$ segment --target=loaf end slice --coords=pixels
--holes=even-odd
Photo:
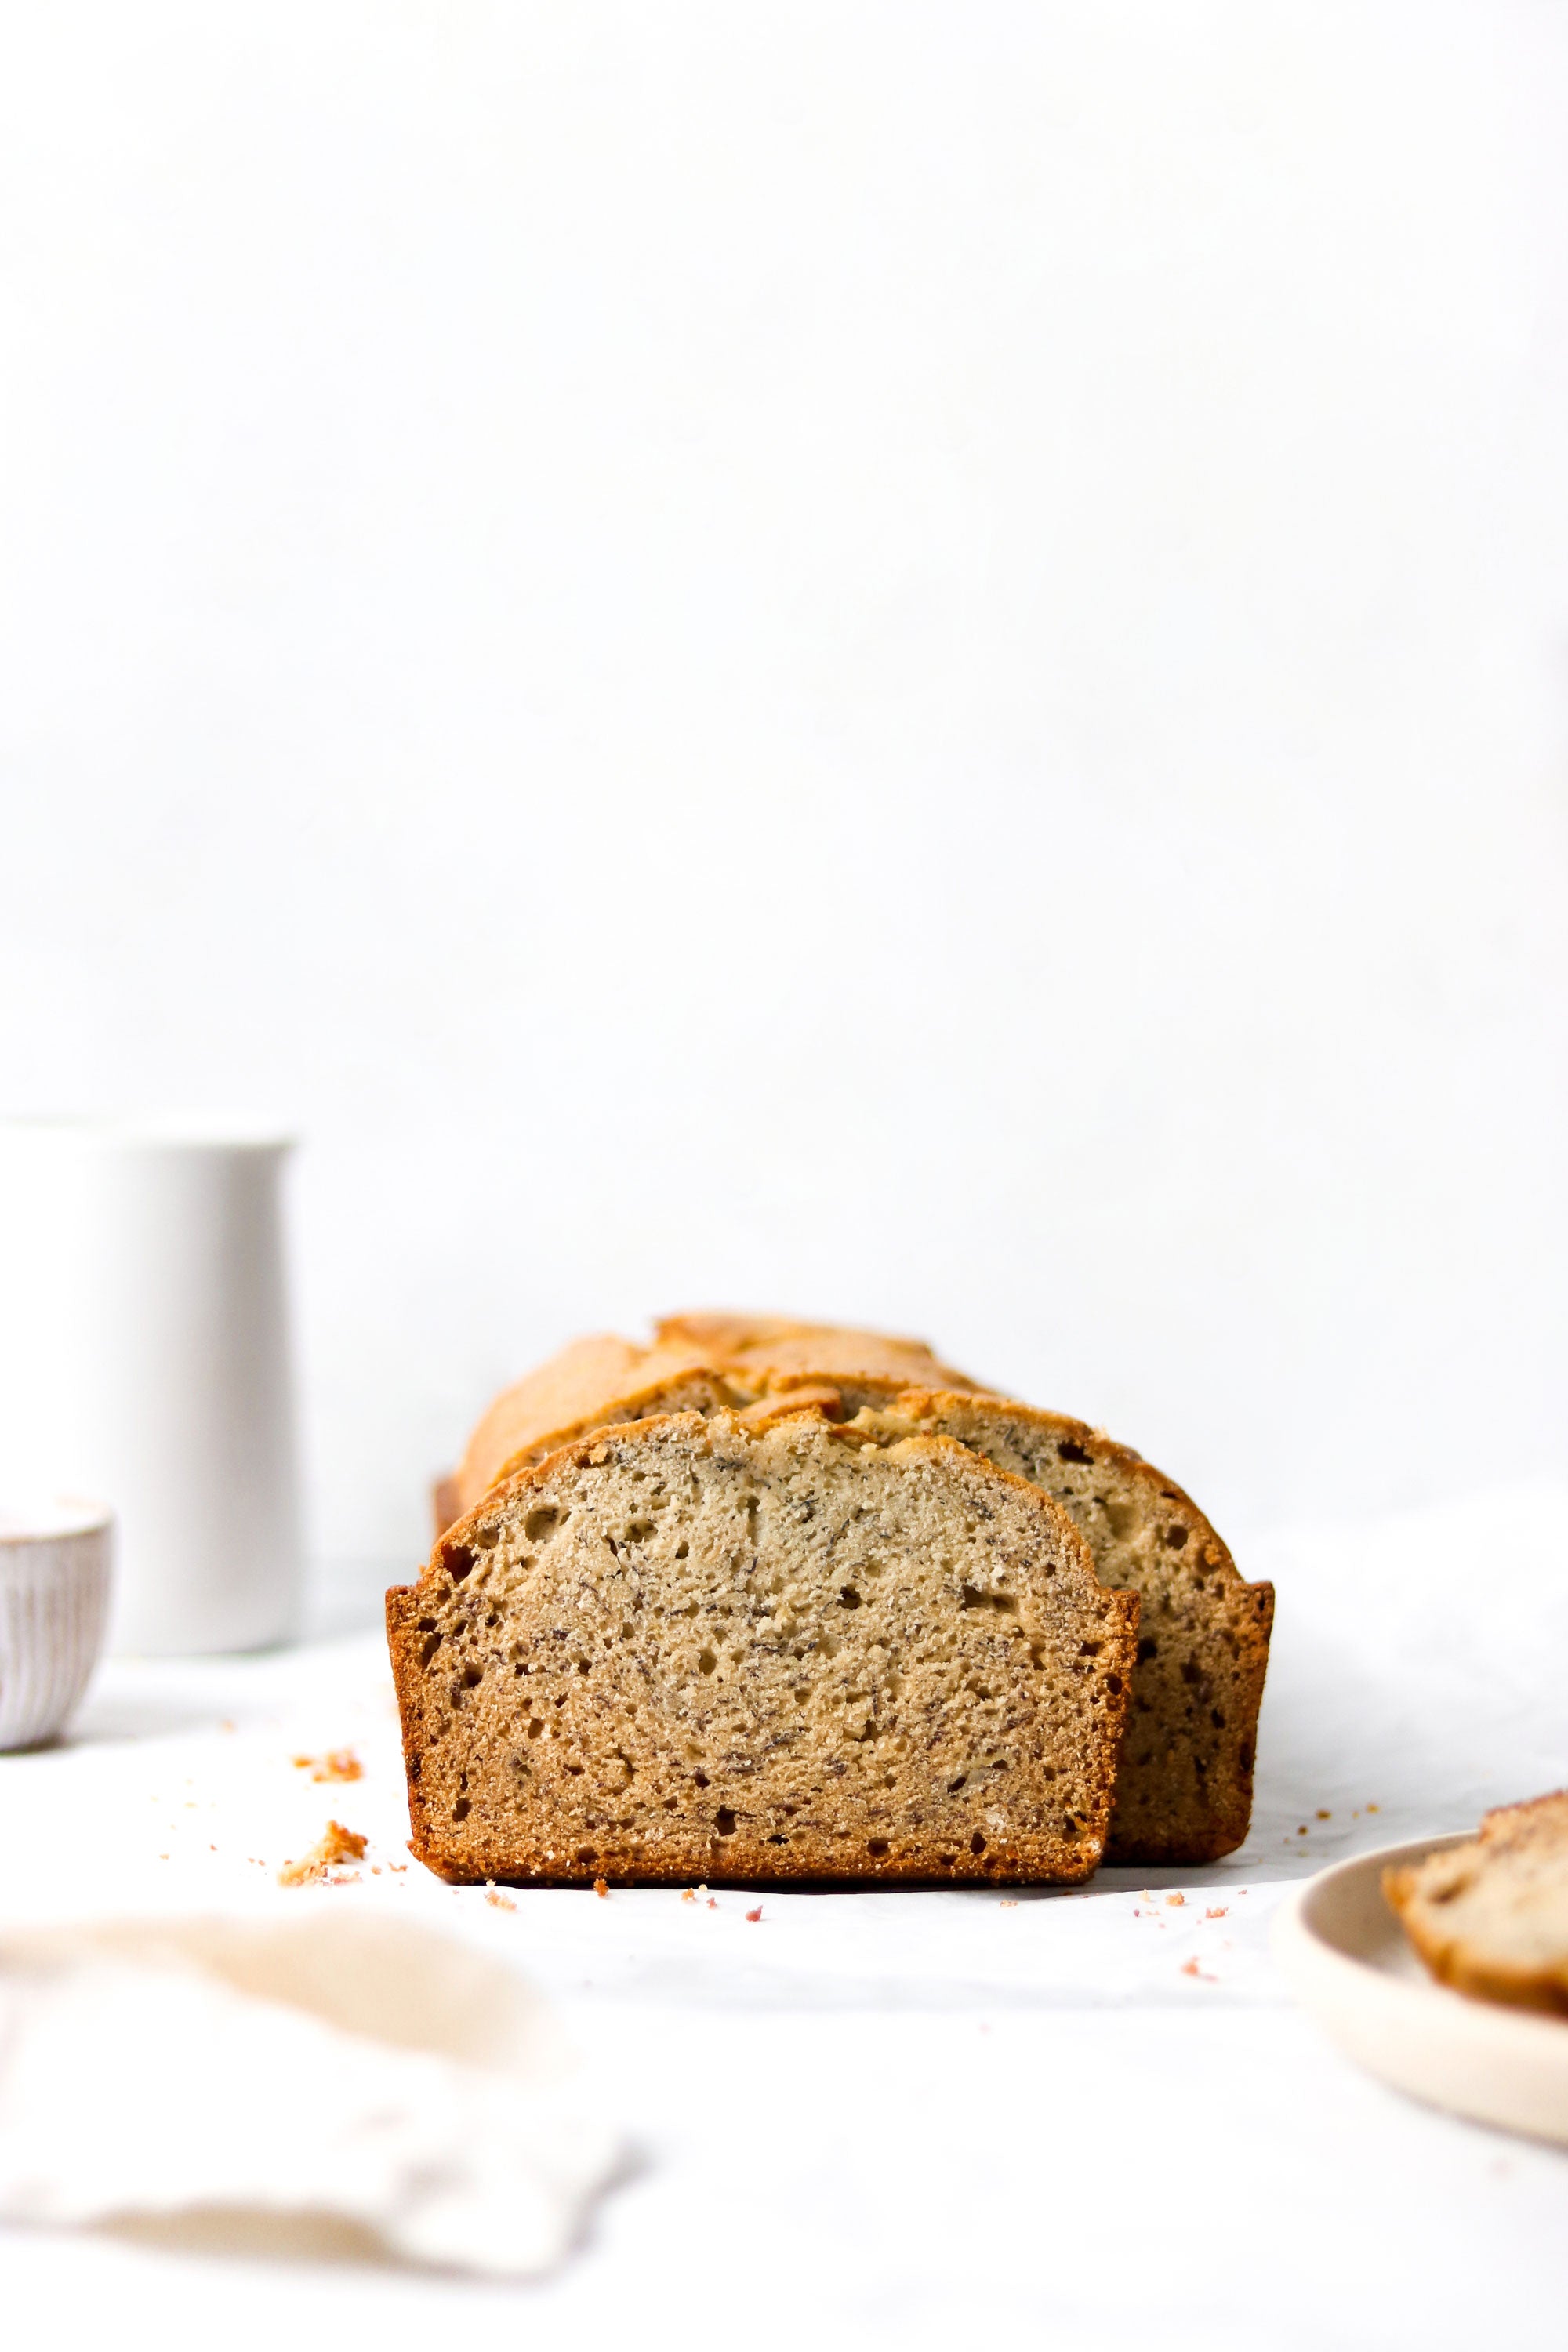
[[[1071,1521],[1036,1489],[939,1436],[869,1444],[807,1413],[752,1426],[725,1412],[644,1419],[585,1437],[495,1488],[438,1543],[417,1584],[387,1594],[388,1633],[404,1731],[414,1853],[449,1881],[690,1883],[1045,1882],[1081,1880],[1103,1853],[1136,1638],[1137,1598],[1104,1590]]]
[[[1415,1950],[1435,1978],[1462,1992],[1492,2001],[1568,2016],[1568,1790],[1488,1812],[1475,1839],[1412,1864],[1384,1870],[1383,1889]]]
[[[1243,1580],[1227,1548],[1204,1513],[1174,1481],[1128,1447],[1078,1420],[1008,1401],[910,1387],[894,1394],[887,1382],[842,1383],[843,1410],[897,1442],[912,1428],[946,1434],[1039,1487],[1060,1505],[1085,1537],[1102,1583],[1138,1593],[1141,1608],[1138,1647],[1107,1861],[1142,1866],[1197,1866],[1216,1861],[1243,1843],[1251,1819],[1257,1736],[1274,1612],[1273,1587]]]

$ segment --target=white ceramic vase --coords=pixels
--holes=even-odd
[[[0,1126],[0,1493],[85,1492],[103,1496],[119,1522],[111,1647],[163,1654],[252,1648],[284,1641],[296,1631],[301,1572],[295,1440],[279,1193],[286,1139],[193,1124],[19,1122]]]

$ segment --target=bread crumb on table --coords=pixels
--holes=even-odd
[[[680,1898],[682,1903],[694,1904],[698,1899],[694,1889],[688,1888],[682,1891]]]
[[[344,1783],[356,1781],[363,1778],[363,1768],[353,1750],[347,1747],[329,1751],[321,1757],[297,1755],[292,1758],[294,1768],[310,1770],[312,1780],[320,1783]]]
[[[1167,1894],[1164,1900],[1167,1906],[1175,1907],[1184,1906],[1184,1895],[1179,1891]]]
[[[754,1908],[747,1911],[744,1916],[748,1922],[756,1923],[761,1921],[763,1915],[763,1906],[759,1905]]]
[[[601,1899],[607,1899],[609,1893],[608,1884],[602,1876],[594,1881],[594,1894]]]
[[[1222,1918],[1226,1916],[1226,1906],[1222,1906],[1206,1908],[1204,1916],[1206,1920],[1213,1920]]]
[[[494,1908],[514,1914],[517,1906],[515,1902],[500,1892],[494,1882],[485,1882],[485,1901]]]
[[[1018,1907],[1017,1898],[1005,1898],[1001,1899],[999,1908],[1014,1908]]]
[[[367,1837],[353,1832],[337,1821],[331,1821],[311,1852],[298,1860],[286,1863],[277,1875],[279,1885],[291,1886],[324,1881],[331,1865],[363,1860],[368,1842]]]

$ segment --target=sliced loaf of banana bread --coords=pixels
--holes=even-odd
[[[1103,1853],[1136,1637],[1136,1596],[1104,1590],[1072,1521],[1038,1489],[941,1435],[838,1430],[810,1411],[749,1423],[724,1410],[639,1420],[574,1442],[496,1487],[439,1541],[417,1584],[387,1593],[389,1639],[403,1726],[415,1853],[450,1881],[1071,1881],[1087,1876]]]
[[[1137,1454],[1079,1421],[983,1394],[904,1386],[891,1379],[814,1377],[803,1371],[744,1371],[682,1373],[679,1386],[653,1383],[599,1409],[597,1425],[683,1406],[704,1412],[743,1405],[764,1414],[787,1402],[812,1403],[880,1444],[897,1444],[915,1433],[943,1434],[1046,1492],[1062,1506],[1088,1540],[1100,1581],[1141,1596],[1140,1635],[1107,1860],[1129,1864],[1185,1866],[1216,1861],[1243,1842],[1250,1821],[1257,1732],[1273,1616],[1273,1586],[1244,1581],[1217,1531],[1180,1487]],[[583,1434],[584,1423],[538,1433],[532,1459]]]

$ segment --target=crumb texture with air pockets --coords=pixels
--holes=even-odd
[[[571,1883],[1077,1881],[1102,1857],[1137,1634],[1137,1597],[1103,1587],[1081,1536],[1050,1498],[944,1437],[916,1433],[891,1445],[804,1414],[753,1425],[724,1412],[645,1419],[579,1441],[500,1486],[440,1540],[418,1583],[387,1594],[388,1633],[403,1722],[414,1852],[448,1880]]]

